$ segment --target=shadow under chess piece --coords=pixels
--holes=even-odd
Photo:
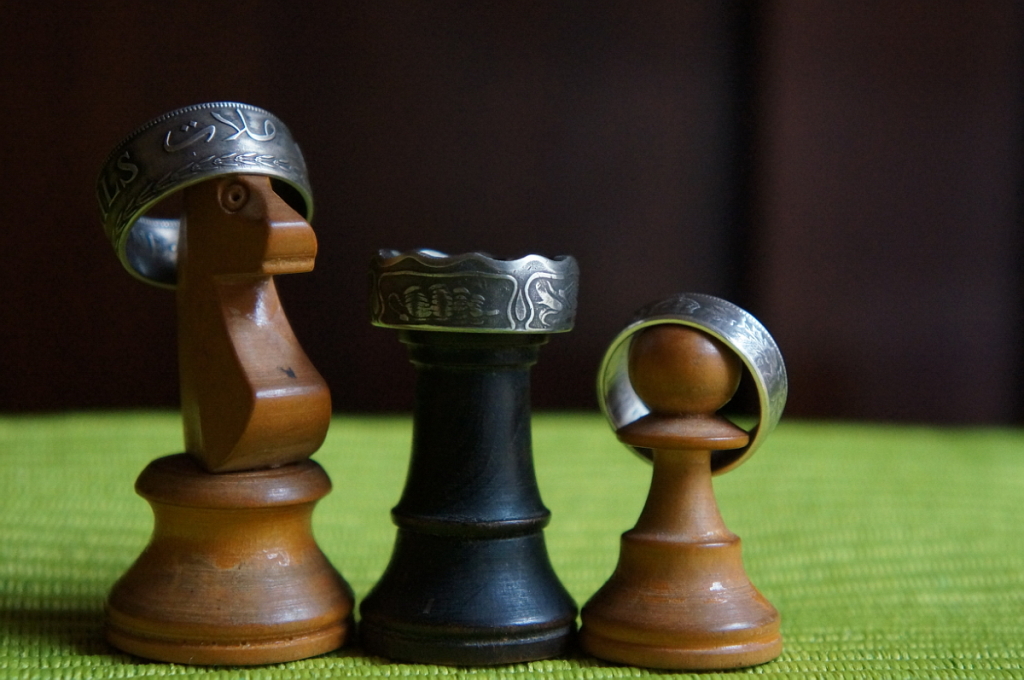
[[[724,344],[695,328],[674,324],[660,324],[643,329],[634,336],[629,351],[629,377],[636,394],[652,412],[616,431],[622,442],[653,451],[653,475],[649,496],[636,526],[623,535],[619,563],[611,578],[582,609],[581,643],[586,652],[611,661],[645,667],[698,670],[735,668],[760,664],[779,656],[782,647],[777,610],[752,585],[743,568],[739,538],[727,529],[717,508],[712,485],[711,451],[738,449],[747,445],[749,434],[715,413],[731,399],[739,383],[742,366],[737,356]]]
[[[330,421],[330,396],[326,385],[299,346],[281,307],[271,275],[311,270],[317,244],[310,225],[274,192],[268,177],[229,175],[214,178],[186,188],[177,262],[181,391],[187,453],[155,460],[141,475],[135,488],[154,507],[155,527],[151,542],[129,571],[115,584],[107,603],[107,639],[118,648],[148,658],[192,664],[269,664],[303,658],[333,650],[344,643],[352,627],[353,595],[317,546],[310,530],[313,505],[330,490],[330,481],[319,465],[307,460],[322,444]]]

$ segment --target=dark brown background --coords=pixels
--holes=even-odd
[[[0,39],[3,187],[0,411],[177,405],[173,295],[140,284],[121,269],[102,233],[92,183],[107,152],[134,127],[167,110],[204,101],[231,99],[264,106],[283,118],[303,146],[313,178],[320,253],[315,273],[279,279],[295,332],[331,385],[337,410],[408,409],[413,373],[394,334],[367,325],[367,262],[378,247],[576,255],[583,271],[576,331],[551,341],[535,370],[534,403],[541,408],[594,408],[593,377],[603,349],[636,307],[673,291],[701,291],[728,297],[760,316],[782,346],[791,374],[790,416],[957,422],[1018,422],[1024,415],[1021,208],[1024,96],[1022,10],[1017,2],[780,0],[776,2],[384,0],[303,3],[256,0],[244,3],[11,3],[5,7]]]

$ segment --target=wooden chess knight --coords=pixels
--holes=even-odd
[[[330,421],[331,405],[328,387],[300,347],[281,306],[272,275],[311,271],[316,251],[316,238],[310,226],[272,190],[269,177],[231,175],[197,184],[185,190],[185,218],[178,253],[178,301],[181,386],[186,449],[201,460],[209,472],[244,470],[305,460],[322,445]]]
[[[315,543],[310,529],[313,506],[331,490],[327,474],[309,458],[323,443],[331,415],[329,390],[297,342],[277,296],[273,275],[311,271],[316,253],[316,235],[297,209],[312,212],[302,156],[283,124],[266,111],[240,104],[216,103],[182,109],[150,122],[114,151],[101,177],[100,203],[108,233],[126,268],[147,283],[177,288],[181,388],[186,452],[153,461],[141,474],[135,488],[152,506],[156,525],[149,545],[114,587],[107,601],[107,638],[114,646],[146,658],[194,664],[266,664],[298,659],[330,651],[345,643],[352,627],[353,593]],[[177,228],[142,216],[153,203],[178,190],[184,192],[184,214]]]
[[[727,529],[718,510],[711,482],[713,473],[733,468],[753,452],[751,435],[715,413],[730,400],[738,386],[743,366],[741,356],[750,362],[762,399],[762,419],[754,441],[760,442],[775,425],[786,397],[785,372],[777,347],[760,324],[741,309],[710,296],[684,295],[650,306],[613,342],[599,377],[602,404],[620,440],[654,463],[650,493],[636,526],[623,535],[619,564],[610,579],[583,607],[580,638],[583,648],[593,655],[616,662],[659,668],[699,670],[735,668],[763,663],[777,657],[782,650],[778,612],[751,583],[743,567],[739,538]]]

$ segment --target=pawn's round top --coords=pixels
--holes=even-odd
[[[694,328],[675,324],[661,324],[643,329],[634,338],[629,349],[629,376],[634,390],[651,412],[647,415],[623,426],[616,433],[621,442],[637,447],[665,450],[730,450],[746,446],[750,440],[747,433],[716,413],[735,393],[741,377],[741,365],[737,356],[721,342]]]
[[[666,324],[695,328],[708,334],[737,355],[753,379],[759,396],[760,416],[757,426],[750,431],[749,444],[735,450],[715,450],[712,456],[712,470],[717,474],[733,469],[753,454],[776,425],[784,408],[788,387],[786,372],[781,353],[773,338],[759,321],[746,311],[727,301],[706,294],[684,293],[659,300],[639,310],[631,321],[609,345],[598,373],[597,388],[599,403],[612,428],[617,432],[651,412],[650,408],[638,394],[629,374],[629,348],[642,331],[648,327]],[[648,446],[625,443],[629,449],[649,461],[654,454]]]
[[[481,253],[450,255],[433,250],[406,251],[380,250],[371,263],[371,320],[374,325],[396,329],[480,333],[557,333],[572,330],[575,316],[579,271],[576,261],[570,255],[550,259],[537,255],[529,255],[513,260],[500,260]]]
[[[635,336],[631,344],[629,354],[629,375],[634,391],[653,413],[686,415],[715,413],[730,400],[738,387],[741,376],[741,365],[737,356],[719,341],[704,333],[690,327],[671,324],[663,324],[646,328]]]

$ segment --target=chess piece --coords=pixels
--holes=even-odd
[[[402,254],[383,250],[372,264],[374,324],[399,330],[417,370],[412,456],[405,488],[392,514],[398,528],[394,551],[385,572],[361,605],[360,637],[366,651],[397,660],[466,665],[492,665],[548,658],[564,651],[575,629],[576,606],[551,568],[542,532],[551,515],[541,502],[532,462],[528,373],[549,333],[571,330],[574,315],[578,271],[573,258],[547,259],[532,255],[515,261],[500,261],[478,254],[449,257],[429,250]]]
[[[727,335],[713,336],[704,331],[721,331],[723,316],[764,329],[742,310],[709,296],[690,295],[671,300],[683,312],[673,317],[662,309],[648,310],[613,346],[614,362],[602,368],[603,405],[622,397],[627,384],[610,380],[608,376],[628,376],[629,400],[647,407],[648,413],[617,427],[618,438],[654,461],[650,493],[636,526],[623,535],[619,562],[612,577],[583,607],[580,641],[586,652],[611,661],[655,668],[701,670],[736,668],[764,663],[778,656],[782,647],[778,613],[750,582],[742,563],[739,538],[727,529],[716,505],[712,484],[716,453],[749,449],[751,435],[715,413],[730,400],[738,386],[742,370],[741,358],[733,349],[752,337],[736,332],[737,326],[724,325]],[[785,398],[784,369],[773,341],[763,332],[753,342],[762,341],[761,360],[773,350],[775,403]],[[774,427],[779,410],[762,419],[761,429]],[[710,326],[704,325],[705,316],[712,317]],[[767,385],[764,372],[758,385]],[[732,337],[732,347],[721,340]]]
[[[186,450],[198,457],[211,473],[244,470],[305,460],[321,447],[330,421],[331,405],[328,387],[300,347],[282,308],[272,275],[311,271],[316,250],[315,236],[309,225],[273,191],[267,177],[233,175],[209,180],[185,189],[185,219],[179,243],[178,272],[179,361]]]
[[[342,646],[351,628],[352,594],[316,544],[310,529],[313,505],[330,491],[330,481],[320,466],[309,460],[266,469],[219,474],[209,473],[188,453],[156,459],[139,476],[135,490],[151,504],[156,524],[149,545],[113,588],[106,603],[106,637],[113,646],[141,657],[186,664],[243,665],[279,663],[324,653]]]
[[[100,181],[100,200],[108,233],[128,270],[148,283],[177,288],[181,385],[186,453],[157,459],[144,470],[135,488],[152,506],[156,524],[148,547],[114,586],[107,601],[106,638],[119,649],[149,658],[182,663],[249,665],[289,661],[330,651],[344,643],[352,627],[353,593],[317,546],[311,532],[311,513],[316,502],[330,491],[330,481],[320,466],[308,459],[322,443],[330,420],[330,396],[323,381],[301,349],[282,310],[272,275],[311,270],[317,242],[307,222],[274,188],[310,215],[311,205],[302,156],[283,124],[266,111],[240,104],[215,103],[175,111],[144,126],[112,153]],[[185,210],[182,223],[143,217],[150,204],[183,189]]]

